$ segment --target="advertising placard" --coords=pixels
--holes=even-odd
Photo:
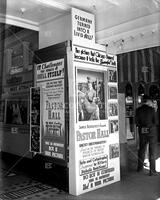
[[[117,83],[117,71],[113,69],[109,69],[108,72],[108,81],[113,83]]]
[[[78,184],[79,193],[84,193],[84,192],[92,190],[93,188],[97,188],[102,186],[105,183],[110,182],[108,181],[114,180],[113,174],[109,174],[110,170],[115,171],[115,168],[110,169],[109,164],[109,155],[108,142],[107,140],[109,136],[108,127],[108,121],[106,120],[102,121],[102,122],[98,120],[99,121],[87,121],[82,124],[77,124],[76,129],[76,137],[77,159],[77,165]]]
[[[117,99],[118,97],[118,91],[117,86],[111,85],[108,87],[108,99]]]
[[[120,165],[119,158],[120,154],[119,147],[118,112],[117,89],[115,74],[117,65],[115,56],[111,56],[108,58],[104,51],[82,47],[81,46],[73,45],[73,60],[72,79],[75,85],[72,89],[74,96],[72,99],[72,109],[76,111],[71,111],[71,119],[74,123],[71,128],[71,133],[70,137],[72,141],[70,143],[70,149],[74,149],[70,153],[70,173],[75,174],[75,179],[70,178],[70,194],[78,195],[102,187],[120,180]],[[114,75],[112,76],[111,70],[114,71]],[[108,60],[105,64],[106,58]]]
[[[41,151],[41,134],[40,117],[40,87],[32,87],[30,90],[30,122],[30,151],[33,152],[40,153]]]
[[[49,89],[45,89],[43,93],[43,126],[43,149],[44,155],[51,156],[56,158],[65,159],[64,152],[65,143],[64,130],[65,119],[64,118],[64,90],[64,79],[57,79],[59,80],[54,80],[50,81],[50,86],[52,81],[52,87]]]
[[[64,131],[65,127],[65,104],[64,95],[65,91],[64,86],[64,59],[57,59],[59,60],[54,60],[49,62],[41,63],[36,65],[36,82],[38,86],[42,87],[42,111],[41,109],[42,115],[41,125],[42,129],[42,151],[45,156],[48,156],[56,158],[63,160],[65,159],[65,135]]]
[[[73,43],[80,44],[94,44],[95,42],[95,18],[93,14],[82,11],[75,8],[72,8],[72,39]]]
[[[107,55],[105,51],[102,51],[95,49],[85,47],[76,45],[77,44],[73,44],[73,60],[79,62],[87,63],[90,64],[101,65],[111,67],[117,67],[117,61],[115,56],[108,54]],[[112,72],[112,74],[111,71],[109,73],[111,78],[115,78],[116,73],[114,73],[115,71]],[[114,79],[113,80],[114,82]]]
[[[16,99],[7,99],[6,102],[6,121],[5,119],[6,124],[19,125],[24,125],[29,124],[29,117],[28,119],[29,112],[28,103],[29,105],[29,101],[26,97],[26,100],[24,95],[22,99],[22,97],[20,97]],[[32,96],[34,99],[34,95],[32,92]],[[32,99],[31,102],[35,100],[33,99]]]
[[[83,121],[96,120],[100,120],[105,119],[106,115],[106,104],[105,100],[104,81],[104,77],[106,73],[107,72],[90,71],[92,70],[77,69],[77,76],[76,74],[77,80],[77,93],[78,99],[77,97],[78,102],[78,106],[77,121]]]
[[[46,88],[51,86],[48,85],[48,81],[53,80],[51,79],[64,78],[64,59],[60,59],[58,60],[51,61],[49,62],[41,63],[36,65],[36,79],[37,85],[43,85],[40,83],[44,83],[43,86],[44,87]]]

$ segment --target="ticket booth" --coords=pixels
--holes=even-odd
[[[19,36],[19,41],[14,35],[9,42],[4,41],[5,45],[5,48],[2,68],[3,68],[1,78],[2,87],[0,103],[0,146],[1,150],[5,155],[4,157],[8,157],[6,155],[13,155],[16,157],[21,156],[29,158],[32,158],[32,155],[29,151],[29,136],[30,130],[29,126],[30,106],[30,89],[33,85],[33,64],[32,66],[33,53],[32,52],[38,48],[38,41],[37,32],[26,29],[25,32],[25,36],[20,33]]]

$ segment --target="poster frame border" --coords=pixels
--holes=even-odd
[[[83,121],[79,121],[78,118],[78,112],[77,114],[78,108],[78,97],[77,93],[78,89],[77,80],[77,74],[78,74],[77,72],[80,68],[80,70],[96,72],[101,73],[103,74],[104,86],[106,83],[106,86],[104,88],[104,96],[105,112],[105,119],[99,119],[102,120],[108,120],[109,115],[108,114],[108,79],[107,81],[108,73],[108,69],[104,66],[99,66],[102,68],[98,70],[96,69],[95,69],[93,64],[83,63],[75,62],[78,63],[74,65],[75,69],[75,90],[76,106],[76,124],[85,122]]]
[[[41,142],[42,144],[41,137],[42,137],[41,133],[42,129],[41,124],[41,107],[42,97],[41,92],[42,94],[42,88],[39,86],[34,86],[30,88],[30,140],[29,145],[30,149],[29,147],[30,152],[35,153],[41,153],[42,151],[42,145]],[[32,107],[31,92],[31,90],[34,88],[40,88],[40,123],[39,127],[40,137],[39,141],[40,139],[40,148],[39,146],[40,151],[38,152],[32,150],[31,147],[31,131],[32,127],[31,123],[32,119],[31,120],[32,115],[31,117],[32,112],[31,114]]]
[[[63,166],[67,166],[68,164],[68,159],[69,161],[68,154],[69,134],[69,121],[66,120],[67,119],[69,120],[69,94],[68,90],[64,90],[64,105],[65,103],[64,120],[65,137],[64,146],[64,159],[62,159],[50,156],[44,155],[44,153],[42,152],[40,153],[44,158],[46,160],[49,162],[52,162],[59,165]],[[35,88],[39,82],[36,81],[37,74],[36,70],[36,66],[43,63],[50,62],[62,59],[64,60],[64,84],[65,86],[68,85],[68,68],[69,64],[68,63],[69,58],[68,49],[70,48],[66,48],[66,50],[63,54],[59,54],[59,52],[58,51],[58,55],[54,56],[54,54],[49,56],[49,59],[47,56],[47,60],[45,57],[41,63],[38,59],[38,62],[34,62],[34,82]],[[57,43],[56,48],[55,45],[48,47],[47,48],[44,54],[47,55],[47,53],[54,49],[55,51],[60,49],[57,47],[61,47],[60,48],[64,45],[66,47],[68,46],[66,45],[70,45],[69,42],[66,42],[62,43],[58,44]],[[40,53],[41,56],[41,50],[39,50],[36,52],[37,58]],[[43,118],[41,116],[41,123]],[[41,100],[43,103],[43,98]],[[42,48],[42,52],[43,54],[43,50]],[[67,108],[66,106],[67,103]],[[41,129],[43,128],[42,126]],[[55,47],[55,49],[53,48]],[[42,89],[43,91],[43,88]],[[41,148],[42,150],[42,147]]]

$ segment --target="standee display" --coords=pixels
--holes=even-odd
[[[30,140],[31,150],[44,156],[51,159],[50,161],[67,167],[69,172],[69,193],[75,195],[79,195],[86,192],[102,187],[120,180],[120,160],[119,137],[118,100],[117,77],[117,57],[106,53],[106,47],[95,43],[95,24],[93,15],[73,8],[72,11],[72,42],[68,41],[42,49],[37,51],[34,62],[34,89],[31,90],[31,101],[34,106],[34,91],[39,87],[40,101],[37,107],[38,111],[31,105],[31,116],[30,125],[31,129]],[[39,112],[39,118],[37,115]]]

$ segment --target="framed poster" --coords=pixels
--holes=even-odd
[[[114,116],[118,116],[118,103],[108,103],[108,116],[111,116],[109,117]]]
[[[52,86],[50,89],[43,89],[43,106],[42,110],[43,116],[43,120],[42,124],[43,128],[43,136],[42,140],[43,144],[43,147],[42,147],[44,155],[60,159],[65,160],[65,116],[64,118],[65,114],[64,93],[64,79],[57,79],[59,80],[54,80],[50,81]]]
[[[108,82],[115,82],[116,84],[117,80],[117,72],[118,71],[114,70],[109,69],[108,72]]]
[[[112,86],[111,84],[108,88],[108,99],[117,99],[118,97],[118,91],[117,86]]]
[[[115,143],[117,144],[111,144],[109,145],[109,149],[110,159],[113,159],[119,157],[120,154],[119,149],[119,143]]]
[[[70,172],[74,172],[72,171],[75,170],[76,177],[77,193],[84,193],[103,186],[115,181],[115,180],[119,180],[119,174],[116,172],[119,171],[119,164],[118,160],[110,159],[110,145],[113,143],[118,142],[118,134],[113,135],[109,134],[109,125],[108,104],[109,106],[108,97],[109,93],[108,92],[109,85],[107,83],[108,72],[106,67],[102,67],[95,70],[94,66],[89,66],[86,64],[75,63],[75,95],[75,109],[73,113],[75,122],[73,129],[74,129],[74,134],[75,146],[72,148],[75,148],[75,152],[73,152],[75,155],[73,159],[76,158],[75,163],[71,166]],[[113,100],[113,104],[116,104],[114,112],[114,105],[112,105],[112,115],[117,117],[118,113],[118,108],[117,101]],[[69,178],[71,183],[70,188],[72,191],[75,187],[75,182],[73,185],[73,179]],[[116,128],[110,131],[118,131]],[[70,157],[70,162],[74,161]],[[111,156],[114,157],[115,155]]]
[[[118,132],[119,130],[118,120],[109,120],[109,132],[110,134]]]
[[[46,156],[54,158],[56,163],[66,165],[66,156],[67,158],[66,146],[67,140],[66,142],[67,134],[65,128],[66,128],[65,119],[65,111],[66,113],[65,97],[66,93],[65,88],[65,60],[66,59],[62,58],[61,59],[53,60],[46,62],[37,64],[35,67],[36,69],[36,78],[37,76],[36,84],[42,88],[42,98],[41,115],[41,119],[42,134],[41,138],[42,142],[42,153]]]
[[[77,78],[76,82],[77,90],[77,121],[81,121],[98,120],[102,120],[107,118],[107,113],[105,112],[106,108],[105,100],[104,81],[104,72],[98,72],[81,69],[77,69],[77,73],[76,78]]]
[[[38,126],[32,126],[30,129],[31,138],[30,139],[30,151],[33,152],[40,152],[41,151],[40,148],[40,127]]]
[[[115,146],[111,148],[111,144],[119,143],[119,132],[117,128],[113,127],[114,123],[109,124],[109,120],[117,120],[118,118],[117,82],[115,81],[117,80],[111,72],[116,72],[115,63],[113,68],[112,65],[116,57],[112,56],[112,61],[110,62],[103,46],[97,49],[97,45],[92,50],[92,47],[88,48],[73,44],[73,64],[69,64],[68,72],[70,77],[69,79],[70,107],[70,119],[69,156],[69,190],[71,194],[78,195],[104,186],[120,180],[120,172],[119,174],[120,166],[119,159],[117,155],[117,150]],[[117,134],[110,134],[110,131],[114,132]],[[110,78],[108,72],[110,69]],[[114,87],[112,92],[112,86]],[[116,154],[112,153],[116,151]],[[111,124],[112,124],[112,131],[111,128]]]
[[[26,99],[25,99],[21,97],[18,97],[14,99],[7,99],[6,102],[6,124],[22,125],[29,124],[29,117],[28,119],[29,113],[29,98],[28,100],[26,96]]]
[[[40,114],[40,87],[32,87],[30,90],[30,151],[33,152],[41,152],[41,131]]]

